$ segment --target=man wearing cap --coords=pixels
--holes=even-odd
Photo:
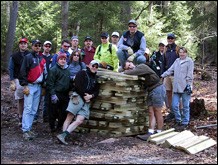
[[[86,65],[90,65],[88,64],[93,60],[96,48],[96,47],[93,46],[93,41],[91,37],[90,36],[86,36],[84,40],[84,46],[85,44],[84,49],[83,47],[81,51],[82,59],[82,63],[83,61]]]
[[[70,100],[68,106],[66,110],[68,114],[66,119],[63,125],[63,131],[61,134],[57,135],[58,140],[62,143],[67,145],[68,144],[65,140],[66,136],[70,135],[70,133],[76,129],[80,124],[82,124],[85,119],[89,119],[90,113],[90,103],[93,99],[94,98],[98,96],[99,92],[99,85],[97,82],[97,70],[99,66],[99,65],[98,61],[94,60],[93,59],[87,67],[87,70],[82,70],[78,72],[75,78],[74,83],[75,81],[75,86],[74,90],[70,96]]]
[[[70,41],[66,39],[62,40],[61,44],[61,48],[58,53],[54,54],[52,58],[51,68],[52,67],[57,63],[57,58],[58,54],[63,53],[65,53],[67,57],[67,58],[66,60],[68,65],[70,62],[70,55],[71,55],[68,50],[69,50],[70,46]]]
[[[71,87],[70,82],[71,78],[70,77],[70,70],[68,69],[68,65],[66,61],[67,57],[65,53],[60,53],[57,57],[57,63],[50,69],[46,84],[49,95],[49,102],[50,100],[48,112],[49,114],[49,124],[51,132],[53,132],[57,131],[61,129],[67,114],[65,110],[66,110],[68,104],[69,98],[68,94]],[[58,123],[56,126],[56,119],[58,119]]]
[[[165,43],[162,41],[160,41],[158,45],[158,51],[154,51],[151,56],[149,62],[150,67],[157,73],[160,78],[161,75],[164,71],[164,59],[165,47]]]
[[[101,35],[101,44],[97,47],[95,52],[94,59],[98,61],[100,63],[100,67],[106,69],[110,70],[117,71],[119,62],[116,52],[117,51],[117,47],[109,42],[109,34],[107,32],[103,32]]]
[[[179,58],[178,49],[179,51],[179,45],[178,47],[175,43],[176,38],[174,34],[172,33],[168,33],[167,36],[167,40],[166,51],[164,57],[164,62],[163,67],[164,65],[164,71],[168,70],[177,58]],[[166,88],[167,94],[167,106],[170,111],[169,115],[165,118],[165,121],[171,121],[174,117],[174,115],[171,109],[173,90],[173,76],[167,76],[169,77],[165,77],[163,82]]]
[[[126,61],[126,60],[131,61],[135,64],[139,64],[144,63],[146,62],[146,58],[144,55],[146,47],[146,40],[143,33],[137,30],[137,22],[134,20],[130,20],[128,24],[128,31],[124,32],[120,39],[118,43],[118,49],[117,54],[121,67],[123,68]]]
[[[119,37],[119,33],[117,32],[113,32],[111,36],[111,43],[115,45],[116,47],[118,45]]]
[[[68,51],[71,55],[73,53],[71,52],[77,51],[81,51],[81,49],[79,47],[79,41],[78,36],[72,36],[71,41],[71,46]]]
[[[25,56],[29,53],[28,48],[28,40],[25,38],[21,38],[19,41],[18,45],[19,47],[19,51],[15,53],[12,54],[9,61],[9,67],[10,85],[10,90],[13,91],[14,91],[15,100],[19,100],[18,101],[17,107],[18,111],[19,124],[17,125],[21,126],[22,122],[22,117],[24,105],[24,99],[23,88],[20,84],[18,79],[19,79],[20,70],[21,66],[24,56]]]
[[[32,52],[26,55],[23,60],[20,71],[20,77],[19,81],[21,85],[21,86],[25,86],[23,91],[24,95],[24,109],[22,119],[22,125],[23,137],[28,140],[32,140],[37,135],[31,131],[34,118],[35,115],[37,111],[40,99],[41,91],[41,84],[43,83],[44,75],[44,69],[46,69],[46,67],[44,67],[46,63],[45,59],[41,56],[40,57],[39,53],[41,49],[41,42],[38,40],[33,40],[32,43]]]

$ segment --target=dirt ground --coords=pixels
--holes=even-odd
[[[79,133],[73,132],[67,140],[69,145],[63,145],[58,142],[56,138],[56,134],[51,134],[47,123],[43,123],[41,117],[38,123],[33,125],[33,130],[39,133],[38,137],[32,141],[27,141],[23,139],[21,130],[18,126],[16,103],[14,99],[13,94],[9,89],[9,78],[7,74],[2,74],[1,77],[1,164],[217,164],[217,144],[196,154],[190,155],[177,149],[172,148],[168,148],[148,142],[142,141],[133,136],[125,137],[112,138],[94,133]],[[217,123],[217,79],[215,76],[212,81],[201,81],[197,75],[195,77],[195,82],[198,86],[198,90],[194,88],[192,96],[192,100],[195,98],[204,98],[206,110],[210,113],[206,116],[201,116],[194,119],[191,118],[190,130],[196,135],[205,135],[210,137],[217,141],[217,127],[210,127],[202,129],[195,129],[195,126],[206,125]],[[170,124],[165,124],[165,128],[170,126]]]

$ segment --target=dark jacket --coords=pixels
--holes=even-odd
[[[31,52],[24,57],[20,71],[20,76],[19,81],[22,87],[28,84],[29,83],[43,83],[43,77],[44,77],[43,73],[45,68],[46,62],[44,58],[36,53],[37,52]]]
[[[145,79],[144,81],[143,79],[144,86],[147,88],[148,92],[152,91],[153,89],[162,84],[162,83],[159,77],[150,67],[145,64],[141,64],[137,65],[134,69],[129,70],[125,70],[124,73],[125,74],[132,75],[136,75],[142,77],[146,78]]]
[[[75,91],[83,98],[84,95],[85,97],[85,93],[92,94],[93,96],[93,98],[98,96],[99,92],[99,84],[97,82],[97,77],[96,73],[92,73],[88,67],[87,68],[86,70],[82,70],[78,72],[76,76],[74,81],[75,85]]]
[[[153,53],[150,58],[149,65],[157,74],[160,78],[161,74],[164,72],[164,55],[165,54],[161,55],[160,51],[155,52],[157,51],[153,52]]]
[[[13,80],[17,78],[17,80],[20,76],[19,77],[20,71],[20,70],[23,60],[24,56],[25,56],[30,53],[27,49],[25,52],[20,52],[20,51],[15,53],[11,55],[9,62],[9,70],[10,80]]]
[[[46,86],[51,96],[57,93],[64,93],[68,94],[69,91],[71,86],[70,83],[70,72],[67,65],[63,68],[60,67],[58,63],[57,63],[52,67],[50,68],[48,76],[46,83]]]

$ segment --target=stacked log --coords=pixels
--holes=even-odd
[[[92,102],[90,110],[90,118],[77,128],[77,131],[82,132],[95,132],[113,137],[134,135],[146,132],[148,125],[148,115],[146,101],[146,94],[143,87],[142,82],[138,76],[127,75],[103,69],[98,71],[98,82],[100,86],[99,96]]]

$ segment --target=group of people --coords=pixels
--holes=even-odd
[[[125,74],[141,76],[145,78],[144,83],[145,89],[148,93],[147,102],[149,114],[149,126],[148,133],[144,135],[137,135],[141,139],[146,140],[150,135],[163,130],[163,118],[161,110],[165,104],[171,111],[169,119],[175,118],[177,126],[184,129],[188,124],[190,119],[189,104],[192,87],[194,65],[192,59],[188,57],[187,50],[183,47],[178,47],[175,43],[176,36],[172,33],[167,34],[167,45],[163,42],[159,42],[159,50],[154,52],[149,58],[146,46],[146,40],[144,34],[137,29],[138,25],[135,19],[128,22],[128,30],[120,37],[119,32],[113,32],[111,36],[111,41],[108,33],[104,31],[101,35],[101,44],[96,47],[93,46],[93,41],[91,36],[84,37],[84,47],[80,49],[78,36],[73,36],[70,41],[67,39],[62,40],[60,50],[55,54],[51,56],[52,43],[46,40],[43,44],[38,40],[33,40],[31,44],[32,51],[28,51],[28,40],[24,38],[19,39],[19,51],[11,55],[9,63],[10,89],[14,91],[15,99],[18,100],[18,109],[19,125],[22,129],[24,138],[29,140],[33,139],[38,135],[32,129],[34,119],[38,115],[40,102],[43,97],[43,122],[49,122],[50,132],[57,132],[62,130],[62,133],[57,135],[57,138],[61,143],[66,144],[65,138],[82,123],[85,119],[89,119],[90,109],[90,101],[98,96],[99,90],[99,85],[97,82],[97,73],[98,67]],[[182,110],[178,105],[182,99]],[[43,46],[43,52],[40,51]]]

